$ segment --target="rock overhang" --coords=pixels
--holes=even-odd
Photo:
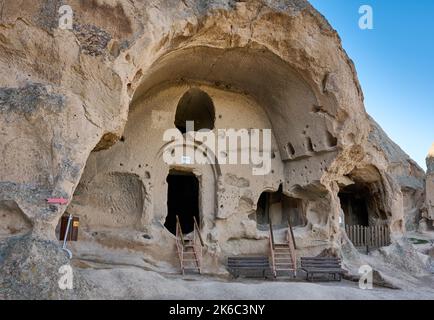
[[[284,193],[307,201],[306,211],[312,221],[320,221],[310,227],[327,239],[327,246],[340,249],[340,230],[337,222],[340,208],[338,196],[340,181],[370,183],[380,189],[391,230],[398,237],[404,233],[403,216],[412,215],[418,217],[421,186],[423,182],[421,171],[400,149],[396,147],[366,114],[363,104],[363,96],[354,66],[343,49],[338,35],[328,23],[306,0],[261,1],[186,1],[178,2],[158,1],[156,7],[141,1],[70,1],[76,16],[76,25],[72,31],[56,30],[56,12],[63,1],[37,1],[21,10],[10,1],[3,9],[6,14],[0,29],[0,48],[5,54],[0,57],[0,68],[6,72],[16,72],[18,78],[2,77],[0,81],[4,93],[0,99],[8,105],[1,110],[0,123],[6,123],[12,107],[20,112],[35,110],[45,117],[44,125],[21,119],[19,129],[25,135],[24,146],[38,148],[22,164],[29,164],[22,170],[14,170],[14,161],[10,156],[4,159],[9,170],[0,175],[0,200],[14,201],[33,224],[32,236],[54,240],[54,227],[65,208],[51,208],[43,200],[49,196],[63,196],[72,200],[87,165],[95,165],[93,151],[101,152],[100,159],[116,150],[126,126],[134,119],[128,117],[141,99],[152,97],[164,88],[172,86],[207,86],[220,91],[251,98],[265,111],[276,137],[284,169],[281,179],[284,186]],[[211,232],[210,239],[256,238],[252,227],[239,217],[222,213],[221,217],[229,221],[228,232]],[[139,205],[130,211],[152,210],[150,191],[155,172],[147,168],[142,175],[133,176],[141,192]],[[242,194],[243,208],[254,206],[261,190]],[[0,150],[14,144],[14,130],[3,130],[5,138],[0,144]],[[219,181],[213,192],[224,194],[230,187]],[[34,135],[43,127],[48,129],[51,139]],[[116,183],[123,185],[125,172],[116,172]],[[37,105],[25,103],[29,92],[38,94],[33,100]],[[276,179],[263,190],[278,190],[279,184]],[[52,103],[63,102],[57,118]],[[133,223],[153,224],[138,217]],[[23,31],[34,35],[24,40]],[[19,95],[10,102],[12,90]],[[403,197],[408,204],[403,208]],[[237,231],[231,238],[230,230]]]

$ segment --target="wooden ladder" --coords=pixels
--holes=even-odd
[[[186,271],[201,273],[202,251],[204,244],[203,240],[201,236],[199,227],[194,216],[194,229],[192,237],[191,239],[186,238],[182,231],[181,225],[178,216],[176,216],[176,244],[178,256],[182,273],[184,275]]]
[[[270,245],[271,257],[272,269],[274,277],[281,276],[287,276],[287,275],[295,277],[297,276],[297,269],[296,250],[293,231],[290,223],[288,219],[288,231],[286,235],[286,241],[283,243],[275,243],[273,229],[271,221],[269,222],[270,228]]]

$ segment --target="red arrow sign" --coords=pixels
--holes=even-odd
[[[49,198],[47,199],[46,199],[49,204],[57,204],[64,205],[68,203],[68,200],[67,200],[63,198]]]

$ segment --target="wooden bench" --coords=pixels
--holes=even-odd
[[[248,277],[261,277],[266,278],[267,274],[271,276],[271,269],[269,261],[269,257],[265,256],[248,257],[244,256],[237,256],[233,257],[227,257],[227,267],[230,273],[236,278],[242,275]]]
[[[307,273],[306,280],[314,281],[316,275],[323,275],[332,276],[332,280],[337,281],[341,281],[342,275],[347,272],[341,268],[341,261],[339,258],[331,257],[301,257],[301,269]],[[330,280],[330,277],[327,278]]]

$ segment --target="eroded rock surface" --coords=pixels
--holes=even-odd
[[[65,262],[65,254],[58,249],[55,231],[64,210],[81,217],[80,242],[73,245],[74,256],[108,262],[112,263],[138,260],[166,272],[178,272],[174,235],[166,228],[168,176],[172,170],[195,175],[200,186],[199,207],[202,235],[205,241],[204,273],[226,274],[223,264],[226,256],[236,254],[268,254],[268,232],[259,227],[260,194],[271,192],[276,214],[274,221],[285,228],[287,214],[296,224],[294,231],[299,255],[315,255],[326,249],[342,252],[342,229],[339,224],[342,209],[340,196],[344,193],[354,196],[361,191],[369,203],[369,222],[387,225],[393,240],[400,239],[408,229],[415,229],[420,219],[423,202],[424,173],[381,129],[365,112],[362,93],[353,64],[342,48],[339,36],[321,15],[305,0],[205,1],[126,1],[108,0],[28,1],[3,1],[1,8],[0,35],[0,196],[0,218],[8,224],[7,240],[17,230],[31,233],[15,243],[0,262],[9,282],[17,278],[17,293],[30,298],[42,286],[39,297],[62,297],[53,278],[44,278]],[[174,127],[178,104],[192,88],[212,100],[214,128],[272,129],[272,170],[265,176],[252,176],[252,165],[183,165],[173,168],[162,161],[163,132]],[[66,3],[74,10],[73,30],[58,29],[58,9]],[[43,259],[30,266],[33,250],[43,251],[47,259],[57,261],[50,268]],[[70,201],[69,207],[48,205],[45,198],[64,197]],[[10,270],[16,263],[28,266],[20,274]],[[87,294],[86,284],[76,295]]]
[[[426,189],[426,207],[427,213],[426,218],[431,221],[434,221],[434,143],[429,152],[426,160],[427,166]]]

